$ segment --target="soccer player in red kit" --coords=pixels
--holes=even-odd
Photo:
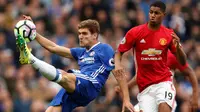
[[[188,111],[191,112],[196,112],[198,107],[198,83],[197,79],[193,70],[189,65],[187,62],[185,65],[181,65],[177,60],[175,56],[168,50],[167,61],[167,65],[170,69],[173,75],[175,71],[176,70],[178,69],[181,73],[182,71],[183,75],[188,77],[190,82],[191,82],[192,86],[193,89],[191,102],[189,106],[190,107]],[[128,88],[130,89],[138,84],[136,82],[136,77],[134,76],[128,83]],[[139,112],[139,108],[138,104],[136,106],[135,104],[135,108],[134,106],[136,112]],[[119,86],[115,88],[117,92],[120,92],[120,90]]]
[[[123,53],[133,48],[133,52],[135,61],[137,82],[139,89],[140,93],[138,95],[139,107],[142,112],[171,112],[174,107],[175,96],[176,92],[172,82],[172,74],[167,66],[167,53],[169,48],[176,57],[177,59],[183,66],[186,62],[186,56],[180,45],[179,41],[179,37],[171,30],[167,28],[161,24],[163,19],[164,19],[166,7],[164,3],[160,1],[156,1],[150,5],[149,18],[149,22],[145,24],[137,26],[129,30],[121,42],[115,55],[115,71],[118,71],[118,74],[125,74],[125,70],[121,67],[121,58]]]

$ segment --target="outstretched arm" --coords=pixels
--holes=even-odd
[[[51,52],[67,58],[72,58],[72,56],[69,48],[68,48],[61,46],[60,46],[49,40],[37,33],[37,35],[36,39],[39,44],[46,49]]]
[[[71,54],[70,49],[62,46],[60,46],[49,40],[41,35],[37,33],[36,39],[39,44],[46,49],[51,52],[67,58],[73,58],[73,56]],[[31,17],[29,16],[23,15],[24,19],[32,21]]]
[[[121,66],[121,61],[122,53],[118,52],[116,52],[115,57],[115,70],[113,70],[113,75],[114,75],[116,79],[119,84],[120,88],[121,88],[123,96],[123,106],[122,110],[123,112],[127,109],[132,112],[134,111],[134,107],[133,106],[130,102],[130,100],[128,88],[125,75],[126,74],[125,69],[124,70]]]
[[[192,68],[190,66],[187,68],[183,71],[182,71],[186,77],[187,75],[191,83],[193,90],[193,92],[191,101],[191,105],[192,109],[191,107],[192,111],[190,112],[196,112],[198,108],[198,84],[196,76]]]

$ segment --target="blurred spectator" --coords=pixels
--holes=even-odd
[[[31,105],[31,111],[29,112],[45,112],[45,106],[46,106],[43,100],[34,100]]]

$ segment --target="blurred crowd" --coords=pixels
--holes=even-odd
[[[87,19],[95,19],[99,21],[101,29],[101,33],[99,36],[99,41],[110,44],[115,50],[123,37],[128,30],[133,27],[148,22],[148,17],[149,5],[153,0],[0,0],[0,112],[44,112],[49,103],[59,90],[61,87],[57,84],[49,81],[43,77],[29,65],[20,65],[18,61],[19,57],[19,53],[16,47],[15,41],[15,37],[13,33],[14,25],[21,19],[23,14],[30,15],[37,27],[37,32],[49,39],[60,45],[65,46],[70,48],[74,47],[78,47],[77,24],[81,21]],[[163,24],[168,27],[172,28],[181,39],[182,44],[188,58],[188,62],[194,70],[198,79],[200,85],[200,0],[161,0],[167,4],[167,14]],[[118,94],[116,94],[114,88],[117,84],[115,79],[111,74],[106,84],[98,98],[84,108],[77,108],[72,112],[120,112],[121,106],[121,100]],[[75,61],[60,57],[47,51],[39,45],[36,41],[33,41],[28,44],[32,49],[33,54],[40,59],[53,65],[57,68],[67,70],[71,68],[78,68],[78,67]],[[187,78],[185,78],[181,72],[176,71],[175,75],[177,91],[177,104],[178,104],[176,112],[189,112],[188,110],[190,102],[190,97],[192,92],[192,88]],[[130,50],[123,58],[123,66],[128,70],[127,80],[133,77],[135,73],[134,62],[133,57]],[[131,100],[133,104],[137,104],[138,89],[136,85],[130,92]],[[199,98],[199,105],[200,103],[200,96]],[[200,112],[200,104],[199,106],[199,112]]]

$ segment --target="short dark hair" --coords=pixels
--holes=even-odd
[[[90,19],[86,20],[85,20],[80,23],[79,22],[78,29],[84,28],[88,28],[88,29],[92,34],[95,33],[99,34],[100,30],[100,26],[98,22],[98,21]]]
[[[165,3],[164,3],[161,1],[157,1],[153,2],[150,6],[150,7],[154,6],[155,7],[159,7],[163,13],[164,12],[166,11],[166,7]]]

